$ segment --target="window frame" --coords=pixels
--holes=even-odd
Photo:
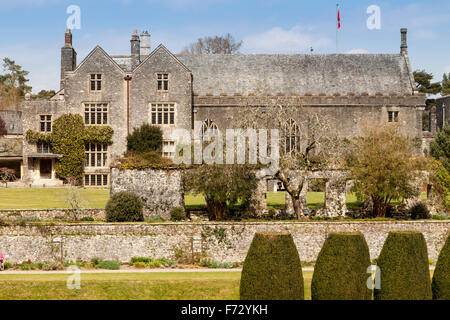
[[[390,110],[389,112],[388,110],[388,123],[398,123],[399,121],[399,111],[394,110]]]
[[[172,140],[163,140],[160,147],[159,151],[162,157],[170,159],[174,159],[176,150],[176,141]],[[169,151],[165,153],[164,149],[164,145],[167,144],[168,144]],[[173,145],[173,152],[170,152],[170,146]],[[167,156],[163,155],[166,153],[169,155]]]
[[[170,102],[158,102],[154,103],[150,103],[149,110],[149,123],[152,125],[162,127],[175,127],[177,123],[177,104]],[[167,119],[168,123],[163,123],[166,118],[165,110],[164,109],[167,105]],[[171,115],[173,112],[173,123],[171,123]],[[153,121],[153,117],[155,115],[155,124]],[[171,110],[171,106],[173,106],[173,111]],[[159,123],[159,119],[161,119],[161,123]],[[161,105],[161,110],[158,109]]]
[[[99,72],[91,72],[93,73],[89,73],[88,84],[89,92],[94,93],[98,93],[103,91],[104,85],[104,78],[103,73]],[[94,80],[95,85],[95,89],[92,89],[92,83]],[[98,85],[100,82],[100,89],[98,89]],[[92,76],[95,75],[95,78],[93,79]],[[97,77],[100,76],[100,79]]]
[[[110,104],[106,102],[85,102],[82,104],[83,116],[83,120],[85,125],[90,126],[106,126],[110,124]],[[100,113],[101,117],[101,122],[99,125],[98,120],[98,116]],[[87,113],[89,118],[88,121],[90,123],[86,123],[86,115]],[[92,124],[92,116],[94,113],[94,124]],[[100,105],[101,107],[101,111],[97,110]],[[106,112],[106,123],[104,123],[105,115]],[[92,109],[92,105],[95,105],[94,109]]]
[[[85,173],[83,179],[83,183],[84,187],[93,188],[97,188],[108,187],[110,183],[110,178],[109,174],[105,173]],[[98,184],[98,182],[100,177],[100,184]]]
[[[39,121],[38,119],[39,125],[39,132],[44,133],[51,133],[53,128],[53,119],[52,115],[48,114],[41,114],[37,117],[39,117]],[[44,125],[44,130],[42,130],[42,125]],[[44,117],[44,120],[42,120],[42,117]]]
[[[85,143],[85,154],[84,167],[87,168],[108,168],[110,159],[109,158],[109,151],[108,144],[96,143]],[[99,160],[101,165],[98,165]],[[100,145],[100,150],[98,149]],[[94,163],[94,165],[91,164]]]
[[[36,152],[39,154],[49,154],[53,153],[51,145],[49,142],[44,142],[40,141],[36,143]],[[43,152],[46,151],[48,152]]]
[[[165,93],[170,91],[170,83],[171,78],[170,73],[166,72],[156,72],[155,74],[155,78],[156,84],[155,82],[156,92]],[[159,83],[161,80],[161,89],[159,89]],[[167,84],[167,89],[164,89],[165,86],[163,85]],[[167,79],[164,79],[164,76],[167,76]],[[161,79],[159,79],[159,76],[161,76]]]
[[[290,118],[283,123],[282,132],[281,146],[282,150],[282,154],[286,154],[295,155],[301,151],[301,132],[299,124],[294,119]]]

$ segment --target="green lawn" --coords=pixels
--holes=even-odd
[[[68,205],[66,200],[69,188],[0,188],[0,209],[40,209],[67,208]],[[110,194],[109,189],[78,189],[83,203],[83,207],[90,208],[104,208],[109,198]],[[285,207],[285,192],[267,192],[267,204],[269,208],[280,209]],[[205,206],[205,201],[203,195],[191,195],[189,194],[185,196],[185,202],[186,208],[193,209],[203,209]],[[317,208],[323,206],[324,202],[324,192],[308,192],[307,197],[307,203],[310,208]],[[348,208],[354,208],[362,205],[357,200],[355,195],[351,193],[347,193],[347,204]],[[423,193],[421,198],[426,199],[426,193]]]
[[[239,300],[239,292],[240,272],[199,272],[197,273],[157,273],[81,274],[81,290],[70,290],[66,288],[67,274],[41,274],[37,275],[29,274],[12,275],[0,274],[0,300],[27,300],[34,299],[38,300],[57,299],[89,299],[112,300],[122,299],[131,300],[184,300]],[[313,271],[303,271],[305,283],[305,298],[310,300],[310,285]]]
[[[68,194],[69,188],[0,188],[0,209],[42,209],[63,208],[67,208],[68,206],[66,199]],[[79,189],[80,196],[84,203],[84,207],[93,208],[104,208],[109,198],[110,193],[109,189]]]

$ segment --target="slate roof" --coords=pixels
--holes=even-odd
[[[195,94],[206,95],[263,94],[268,93],[274,95],[280,94],[289,95],[295,94],[300,95],[310,94],[315,95],[325,94],[330,95],[336,94],[345,95],[352,93],[356,95],[366,94],[373,95],[378,93],[404,95],[411,95],[415,89],[408,57],[398,54],[250,54],[212,54],[208,55],[175,55],[193,74],[193,86]],[[131,66],[131,58],[127,56],[114,56],[112,58],[127,72]]]
[[[293,94],[304,95],[308,93],[315,95],[324,94],[331,95],[337,93],[344,95],[351,93],[358,95],[365,93],[372,95],[377,93],[406,95],[411,95],[414,89],[411,80],[411,72],[408,59],[404,55],[384,54],[320,54],[270,55],[263,54],[249,55],[239,54],[235,55],[218,55],[176,56],[182,63],[193,72],[194,93],[201,95],[210,94],[216,95],[225,94],[232,95],[238,93],[245,95],[251,93],[259,94],[268,93],[275,95],[281,93],[287,95]]]

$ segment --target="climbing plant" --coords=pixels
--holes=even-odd
[[[50,143],[54,153],[63,155],[56,163],[56,173],[61,179],[68,180],[73,180],[80,184],[83,174],[83,164],[85,157],[85,143],[95,143],[112,144],[113,129],[109,126],[93,127],[86,127],[82,117],[77,114],[64,114],[55,120],[53,124],[52,132],[48,134],[39,133],[29,129],[26,133],[26,140],[32,143],[45,142]]]

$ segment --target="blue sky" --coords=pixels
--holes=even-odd
[[[81,10],[81,29],[72,31],[79,62],[98,44],[111,54],[129,54],[129,40],[133,29],[148,30],[152,34],[151,45],[153,49],[162,42],[174,53],[181,51],[183,47],[201,37],[231,33],[237,40],[244,40],[241,53],[308,53],[312,46],[315,53],[336,53],[336,2],[340,5],[342,27],[339,33],[339,52],[398,53],[400,45],[400,27],[407,27],[409,31],[408,38],[409,52],[413,69],[424,69],[434,74],[436,80],[441,80],[443,72],[450,72],[450,0],[421,1],[399,0],[380,1],[352,0],[317,0],[313,1],[273,0],[260,1],[248,0],[100,0],[93,1],[57,0],[0,0],[0,58],[10,57],[30,72],[30,83],[35,93],[41,89],[58,89],[60,48],[63,44],[66,21],[69,16],[66,12],[69,5],[78,5]],[[381,10],[381,30],[369,30],[365,24],[370,15],[365,12],[370,5],[378,5]]]

